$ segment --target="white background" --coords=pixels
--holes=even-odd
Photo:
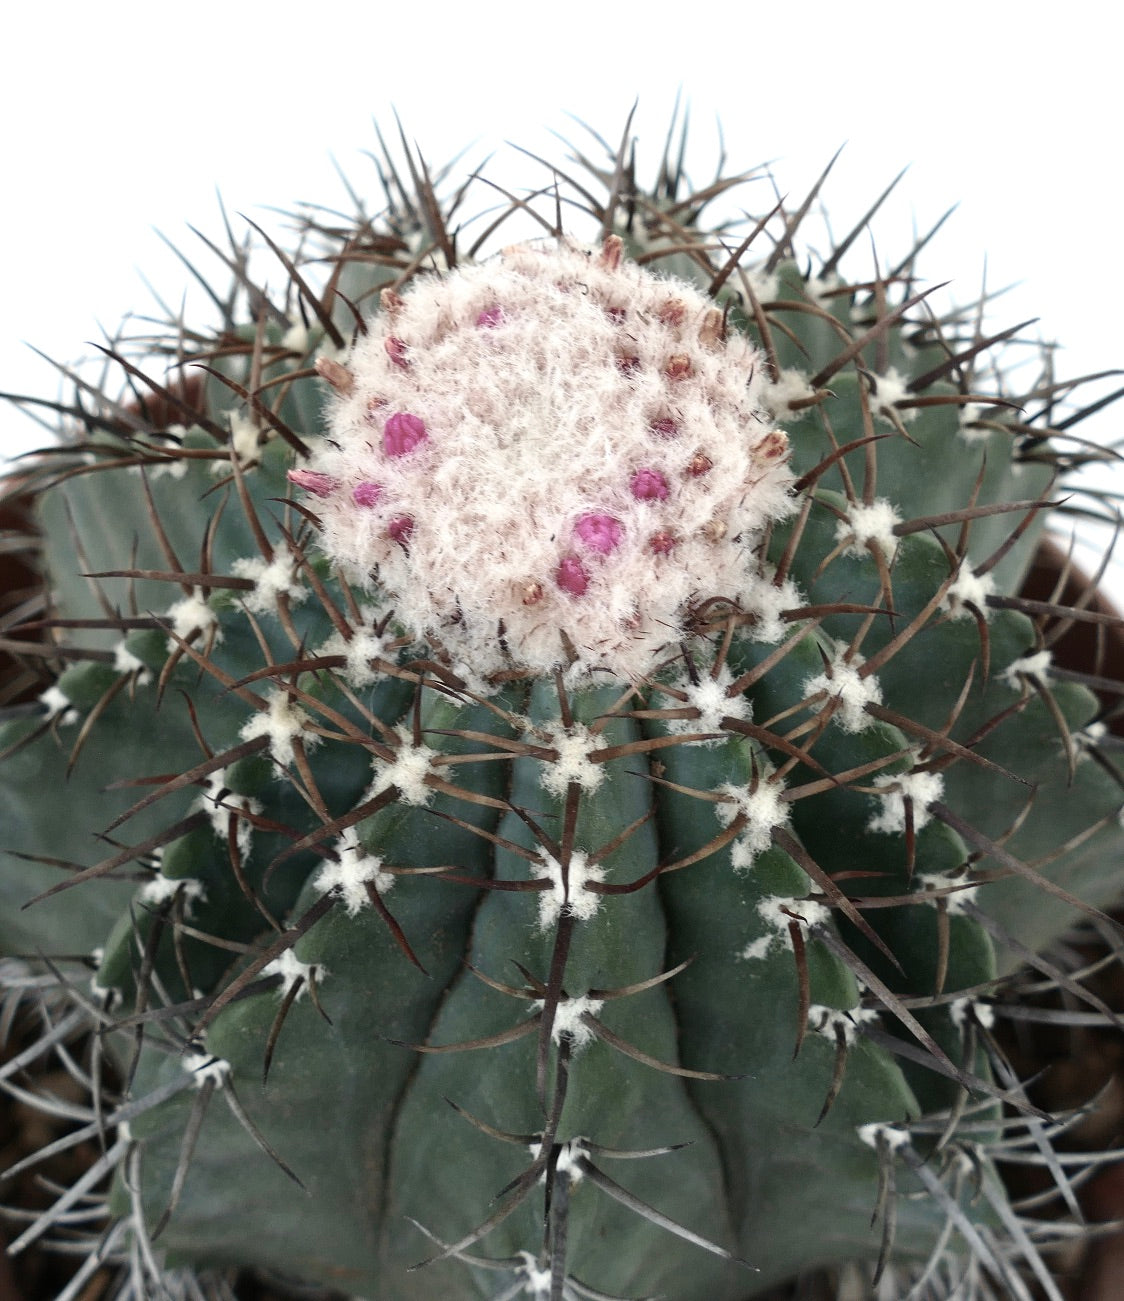
[[[772,162],[781,192],[799,198],[840,144],[847,144],[825,191],[835,230],[842,231],[903,165],[910,167],[876,232],[886,264],[954,202],[960,205],[921,264],[933,281],[951,278],[959,301],[976,295],[986,263],[989,288],[1015,285],[994,307],[1000,327],[1035,315],[1042,338],[1064,342],[1058,369],[1069,376],[1124,364],[1120,179],[1121,76],[1117,43],[1091,3],[1046,7],[980,0],[976,3],[713,3],[446,3],[422,0],[296,6],[288,0],[173,5],[104,2],[21,6],[5,21],[5,74],[0,78],[3,276],[0,303],[0,390],[55,396],[58,377],[27,345],[67,362],[89,353],[88,343],[116,330],[126,314],[158,312],[142,275],[177,308],[189,279],[154,231],[206,261],[189,224],[220,240],[219,202],[280,232],[282,219],[270,211],[303,200],[346,203],[332,159],[376,200],[373,120],[393,134],[393,109],[432,164],[467,148],[466,165],[494,154],[488,173],[525,188],[542,183],[543,173],[504,142],[512,141],[559,160],[565,153],[551,131],[592,146],[568,112],[615,141],[635,99],[642,158],[654,169],[676,92],[690,105],[695,182],[710,180],[720,121],[731,169]],[[39,432],[22,414],[0,412],[0,457],[41,441]],[[1124,433],[1124,411],[1090,421],[1083,431],[1109,443]]]

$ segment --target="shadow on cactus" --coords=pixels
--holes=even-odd
[[[85,1257],[66,1296],[116,1260],[120,1296],[191,1295],[184,1270],[251,1265],[369,1298],[748,1298],[808,1267],[854,1261],[894,1296],[1060,1296],[1042,1255],[1073,1232],[1081,1170],[1054,1155],[1051,1137],[1071,1120],[1037,1110],[992,1033],[1011,1002],[1009,976],[1027,963],[1082,1016],[1110,1017],[1057,942],[1120,895],[1121,785],[1105,725],[1116,688],[1053,665],[1050,647],[1075,620],[1104,627],[1111,616],[1018,595],[1043,525],[1060,504],[1111,520],[1108,504],[1058,483],[1079,463],[1110,458],[1076,435],[1086,381],[1056,382],[1048,353],[982,330],[978,307],[937,313],[909,258],[858,283],[842,277],[849,236],[820,262],[800,248],[812,203],[715,228],[704,214],[761,178],[750,172],[690,193],[669,147],[655,187],[643,188],[627,146],[471,222],[418,158],[381,167],[387,202],[377,217],[306,210],[293,245],[210,247],[233,275],[212,328],[173,318],[152,337],[114,342],[103,386],[65,369],[74,398],[51,405],[60,439],[10,481],[38,508],[46,605],[9,619],[4,648],[51,671],[55,684],[34,704],[8,706],[2,730],[3,919],[9,1001],[32,1007],[43,1029],[16,1067],[57,1053],[90,1100],[65,1106],[65,1147],[97,1137],[103,1154],[82,1181],[21,1227],[15,1250],[41,1238]],[[1029,1215],[1010,1204],[999,1173],[1005,1160],[1038,1161],[1054,1183]]]

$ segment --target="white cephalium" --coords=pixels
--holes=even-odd
[[[358,339],[344,366],[321,370],[336,392],[325,437],[310,461],[289,473],[321,520],[321,546],[350,574],[375,577],[410,634],[439,643],[450,657],[485,676],[513,666],[544,672],[568,661],[567,638],[583,664],[634,680],[647,674],[681,637],[699,600],[719,594],[739,601],[764,579],[754,552],[769,524],[791,512],[788,442],[765,411],[765,366],[745,337],[725,330],[722,311],[686,282],[663,278],[622,259],[615,236],[597,253],[565,241],[514,247],[486,263],[417,279],[401,295],[385,293],[383,312]]]

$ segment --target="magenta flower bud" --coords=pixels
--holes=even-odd
[[[384,347],[389,358],[393,364],[402,368],[408,368],[410,364],[408,355],[409,351],[408,345],[402,340],[394,336],[389,336],[385,341]]]
[[[327,498],[336,490],[340,482],[332,476],[321,472],[303,469],[292,469],[287,472],[287,479],[296,486],[317,496]]]
[[[424,421],[418,416],[405,412],[396,412],[387,418],[383,434],[383,446],[387,454],[394,457],[402,456],[410,452],[428,437],[427,431]]]
[[[414,517],[407,515],[400,515],[392,518],[389,522],[387,531],[390,537],[408,551],[408,544],[415,527]]]
[[[579,558],[572,556],[564,556],[560,562],[556,571],[555,580],[558,587],[562,590],[577,596],[583,595],[588,587],[589,577]]]
[[[673,438],[677,436],[679,432],[679,426],[674,420],[664,417],[652,421],[649,426],[651,432],[662,438]]]
[[[475,323],[477,327],[487,329],[494,328],[504,322],[505,317],[503,310],[499,305],[493,305],[481,311],[476,318]]]
[[[656,470],[648,468],[641,468],[633,475],[630,481],[630,489],[633,496],[639,500],[663,500],[667,498],[669,491],[668,481],[663,474]]]
[[[368,508],[376,505],[382,494],[382,486],[378,483],[364,481],[355,486],[352,492],[352,498],[357,505]]]
[[[593,512],[580,517],[575,524],[574,532],[578,539],[590,550],[605,555],[616,549],[623,539],[624,529],[620,521],[610,515],[599,512]]]

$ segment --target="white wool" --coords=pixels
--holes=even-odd
[[[544,931],[557,922],[563,911],[579,920],[589,920],[597,911],[602,896],[584,888],[587,882],[600,883],[604,878],[604,869],[590,864],[584,854],[576,851],[571,854],[568,871],[569,891],[565,891],[561,864],[548,854],[542,854],[540,862],[546,876],[552,886],[539,895],[539,928]]]
[[[873,545],[888,559],[895,551],[898,542],[892,530],[902,522],[893,504],[885,499],[876,499],[868,505],[860,502],[849,503],[845,518],[840,520],[836,527],[836,540],[846,543],[842,554],[858,556],[865,555]]]
[[[57,685],[52,685],[40,694],[38,698],[39,702],[46,710],[47,718],[62,726],[74,725],[78,720],[80,715],[69,699]]]
[[[170,620],[173,631],[178,638],[186,640],[194,633],[203,633],[217,642],[222,640],[222,633],[218,625],[218,617],[208,603],[207,596],[202,588],[196,586],[190,596],[185,597],[168,608],[164,617]],[[169,639],[169,651],[177,650],[177,642]]]
[[[370,625],[378,621],[374,611],[367,609],[362,612],[363,625],[352,630],[350,638],[346,639],[337,631],[315,652],[319,657],[342,656],[347,660],[341,672],[349,685],[357,690],[371,685],[382,676],[379,670],[371,665],[371,661],[382,660],[393,660],[395,654],[388,650],[385,643],[393,640],[393,634],[388,631],[385,636],[379,636]]]
[[[142,903],[159,904],[172,898],[181,890],[187,906],[185,911],[190,915],[192,903],[206,898],[206,890],[202,881],[192,878],[173,879],[160,874],[149,879],[141,888],[137,897]]]
[[[667,727],[670,732],[683,735],[696,733],[723,733],[701,744],[712,747],[722,742],[730,734],[722,732],[722,720],[727,717],[746,721],[752,716],[752,705],[742,692],[730,697],[727,692],[734,679],[724,664],[716,675],[709,669],[698,672],[698,680],[694,681],[684,671],[671,685],[686,698],[682,701],[676,696],[665,696],[665,707],[672,708],[690,707],[698,711],[696,717],[668,719]]]
[[[987,412],[983,405],[978,403],[967,403],[960,406],[958,432],[960,437],[968,444],[987,441],[993,431],[983,423],[987,417]]]
[[[787,896],[770,896],[758,902],[756,911],[769,928],[765,934],[743,948],[740,955],[743,960],[757,960],[765,958],[775,947],[791,947],[790,927],[794,922],[807,928],[827,924],[830,918],[830,911],[826,906],[816,902]]]
[[[806,698],[823,693],[840,701],[832,717],[832,722],[838,724],[844,732],[855,734],[868,728],[875,720],[866,710],[867,704],[880,704],[882,700],[881,686],[874,675],[861,676],[859,671],[864,661],[860,655],[854,655],[848,663],[843,658],[844,648],[837,645],[835,658],[831,662],[830,670],[810,677],[802,684]]]
[[[739,835],[737,842],[744,854],[754,856],[767,850],[772,844],[772,831],[788,821],[788,805],[783,799],[784,786],[782,782],[769,780],[767,774],[761,774],[754,790],[729,784],[718,787],[715,793],[723,797],[723,801],[715,806],[715,814],[722,825],[727,826],[739,815],[744,815],[747,820]],[[734,865],[744,867],[744,863]]]
[[[564,241],[560,246],[519,246],[481,265],[421,278],[404,290],[400,307],[373,320],[345,362],[354,380],[350,393],[334,395],[326,437],[302,471],[322,476],[308,499],[321,521],[322,549],[350,572],[376,577],[404,626],[486,677],[515,664],[543,673],[566,661],[564,632],[585,666],[635,680],[650,672],[682,635],[688,611],[701,595],[740,594],[750,582],[752,549],[772,521],[792,513],[786,441],[766,417],[764,368],[754,348],[735,330],[724,340],[714,337],[713,303],[686,283],[662,278],[625,260],[619,266]],[[611,520],[611,533],[589,541],[589,517]]]
[[[230,412],[229,419],[232,451],[244,469],[257,464],[261,457],[260,439],[262,434],[262,427],[255,418],[246,416],[236,412]],[[227,473],[227,467],[224,461],[218,459],[213,466],[214,473]]]
[[[593,1030],[580,1019],[587,1014],[596,1017],[602,1009],[604,1000],[591,999],[587,996],[562,997],[557,1007],[552,1026],[551,1038],[556,1044],[566,1037],[574,1049],[585,1047],[595,1036]],[[533,1011],[541,1011],[544,1006],[543,1000],[535,1000],[529,1005]]]
[[[229,834],[231,812],[239,812],[257,815],[263,810],[259,800],[228,790],[226,784],[226,769],[221,769],[207,776],[204,783],[204,792],[199,801],[199,806],[208,813],[214,832],[225,841]],[[246,818],[237,818],[237,846],[244,861],[250,854],[253,830],[252,824]]]
[[[876,413],[886,418],[883,414],[888,408],[895,408],[897,403],[909,399],[908,377],[902,376],[896,369],[891,367],[882,375],[875,377],[876,393],[872,398],[871,403]],[[916,408],[896,409],[897,419],[907,423],[916,416]]]
[[[354,828],[348,828],[335,845],[335,859],[325,863],[316,877],[315,886],[323,895],[335,889],[343,899],[349,916],[354,916],[371,902],[366,887],[369,882],[380,895],[390,890],[395,882],[395,875],[383,870],[381,858],[368,852],[360,842]]]
[[[974,1014],[975,1018],[983,1028],[988,1029],[993,1027],[995,1020],[995,1013],[992,1005],[966,997],[955,999],[949,1006],[950,1018],[955,1026],[962,1028],[966,1023],[970,1014]]]
[[[114,648],[114,670],[122,675],[136,675],[136,685],[144,686],[151,682],[152,675],[141,660],[128,649],[124,640],[118,642]]]
[[[874,1122],[857,1127],[856,1133],[862,1143],[876,1149],[882,1142],[893,1151],[910,1145],[910,1136],[908,1130],[904,1128],[879,1122]]]
[[[930,821],[929,805],[940,799],[943,793],[943,778],[939,773],[925,772],[908,772],[896,774],[880,774],[874,778],[874,785],[884,789],[884,793],[877,797],[881,805],[881,811],[873,816],[868,824],[868,831],[892,834],[904,834],[906,827],[905,803],[907,798],[911,801],[913,827],[918,831]]]
[[[740,604],[745,613],[753,615],[755,622],[749,626],[746,634],[752,640],[771,645],[779,643],[788,635],[789,626],[781,617],[785,611],[799,609],[805,602],[796,584],[789,579],[778,586],[772,581],[770,572],[770,581],[755,583],[750,590],[741,595]]]
[[[247,609],[253,613],[275,613],[282,595],[294,604],[302,602],[308,597],[308,590],[301,576],[299,564],[290,552],[277,547],[270,562],[261,557],[246,557],[235,559],[231,572],[236,576],[250,579],[256,584],[250,592],[241,595]]]
[[[1025,684],[1024,679],[1030,678],[1042,683],[1049,682],[1052,657],[1051,651],[1045,649],[1015,660],[1003,670],[1001,677],[1004,682],[1014,690],[1022,691]]]
[[[296,996],[297,1001],[303,998],[309,987],[311,979],[318,978],[324,974],[324,969],[317,964],[305,963],[298,959],[292,949],[287,949],[264,968],[261,974],[266,977],[277,975],[281,977],[280,993],[283,997],[289,993],[299,979],[302,982]]]
[[[180,1059],[183,1070],[194,1076],[195,1086],[200,1089],[209,1081],[221,1087],[232,1070],[230,1062],[209,1053],[185,1053]]]
[[[837,1038],[837,1031],[841,1030],[846,1044],[851,1045],[858,1036],[860,1026],[864,1024],[877,1024],[880,1018],[877,1009],[856,1007],[849,1009],[838,1009],[816,1004],[811,1004],[808,1013],[808,1024],[814,1031],[835,1042]]]
[[[276,690],[270,693],[267,709],[254,715],[243,726],[239,733],[241,740],[248,741],[263,735],[269,737],[269,750],[274,760],[283,767],[292,763],[294,758],[293,740],[304,731],[310,720],[307,714],[293,702],[283,690]],[[307,733],[304,738],[306,745],[315,744],[319,739],[315,734]]]
[[[388,762],[376,757],[373,763],[375,777],[365,798],[372,799],[393,785],[399,789],[399,802],[422,807],[427,804],[433,793],[426,781],[435,752],[423,744],[414,746],[409,728],[402,728],[397,731],[400,743],[396,749],[394,759]]]
[[[805,401],[814,396],[815,391],[809,383],[808,376],[798,369],[782,369],[776,381],[766,386],[764,400],[777,421],[784,421],[800,413],[793,411],[793,404]]]
[[[969,604],[979,610],[986,618],[990,612],[986,599],[995,591],[995,582],[990,574],[977,575],[966,561],[962,561],[955,579],[948,589],[940,608],[949,611],[953,619],[975,618],[973,611],[968,608]]]
[[[576,782],[583,791],[592,792],[598,788],[605,776],[605,766],[588,758],[591,752],[605,747],[605,741],[580,723],[574,723],[568,728],[559,725],[545,729],[545,742],[558,751],[558,760],[541,762],[539,769],[539,780],[545,790],[560,798],[564,797],[570,782]]]
[[[939,873],[932,874],[919,874],[917,884],[922,892],[943,891],[959,886],[954,892],[940,896],[950,916],[961,915],[966,907],[975,897],[978,892],[978,886],[964,886]]]

